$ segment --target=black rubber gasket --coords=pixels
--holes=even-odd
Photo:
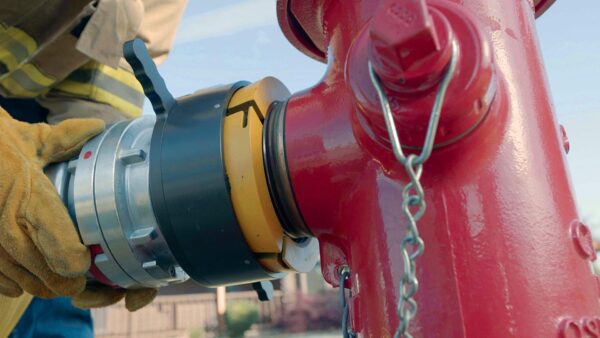
[[[287,102],[281,102],[277,101],[272,103],[264,122],[263,133],[263,153],[265,172],[271,199],[280,222],[286,234],[295,240],[300,243],[307,237],[314,237],[306,225],[297,205],[293,189],[289,175],[285,147],[285,114]]]

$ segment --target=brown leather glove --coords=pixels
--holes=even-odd
[[[91,308],[104,307],[116,303],[125,297],[125,305],[128,310],[133,312],[138,310],[152,302],[156,296],[157,292],[157,289],[150,288],[125,290],[126,289],[114,289],[104,285],[94,283],[88,285],[82,293],[72,298],[73,305],[82,308]]]
[[[90,254],[87,248],[81,243],[76,229],[54,187],[44,174],[43,169],[47,164],[66,160],[74,156],[86,141],[103,130],[105,124],[99,119],[74,119],[65,121],[55,126],[44,124],[30,124],[16,121],[0,107],[0,293],[13,297],[18,296],[24,291],[39,297],[72,296],[82,293],[86,283],[85,274],[90,266]]]

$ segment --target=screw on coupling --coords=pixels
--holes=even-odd
[[[441,12],[434,8],[427,6],[425,0],[383,0],[373,17],[370,24],[369,56],[375,70],[388,88],[400,93],[404,92],[413,93],[428,89],[439,82],[450,60],[452,52],[452,32],[449,22]]]

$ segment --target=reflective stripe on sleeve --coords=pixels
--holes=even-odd
[[[136,78],[129,70],[122,68],[113,68],[94,61],[90,61],[82,67],[74,71],[63,80],[57,83],[58,80],[45,74],[34,64],[30,63],[32,55],[36,52],[38,46],[35,40],[25,32],[15,27],[5,27],[0,24],[0,93],[5,96],[27,98],[37,97],[48,92],[60,95],[98,102],[110,105],[128,117],[135,117],[141,115],[144,96],[142,88]]]
[[[28,63],[22,66],[18,69],[9,74],[0,80],[0,84],[9,95],[16,97],[36,97],[46,92],[56,81],[54,78],[45,75],[34,65]]]
[[[35,97],[47,91],[49,87],[55,83],[55,79],[45,75],[34,65],[27,62],[30,58],[37,48],[37,44],[33,38],[23,31],[15,27],[5,27],[0,25],[0,85],[5,94],[12,97]]]
[[[143,91],[141,86],[133,74],[127,70],[122,68],[115,69],[105,65],[92,61],[72,73],[63,81],[53,87],[52,92],[57,92],[67,96],[71,96],[107,104],[112,106],[128,117],[135,117],[141,115],[144,96]]]
[[[5,27],[0,24],[0,61],[3,65],[4,71],[0,76],[0,78],[5,74],[9,73],[14,70],[20,65],[25,62],[28,58],[37,48],[37,44],[33,38],[23,31],[15,27]]]

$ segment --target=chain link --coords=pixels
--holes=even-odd
[[[350,270],[348,266],[344,264],[339,270],[339,277],[340,275],[339,284],[339,290],[340,303],[343,309],[341,326],[342,328],[342,338],[355,338],[356,336],[354,332],[349,328],[349,304],[347,303],[345,287],[345,281],[349,279],[350,275]]]
[[[414,297],[418,290],[419,284],[417,277],[415,260],[424,252],[424,243],[419,234],[417,223],[425,213],[426,207],[423,188],[420,181],[424,162],[428,159],[432,151],[443,104],[447,89],[456,69],[457,57],[457,47],[454,41],[452,47],[452,58],[438,89],[433,106],[423,147],[419,155],[411,154],[407,156],[403,153],[402,146],[399,139],[390,105],[381,83],[370,62],[368,66],[371,80],[375,88],[381,104],[390,140],[395,157],[403,166],[409,178],[409,182],[402,191],[402,211],[408,222],[406,234],[400,244],[403,266],[403,274],[400,280],[398,305],[397,306],[397,313],[399,317],[399,324],[394,336],[396,338],[413,338],[408,329],[411,321],[417,313],[418,306]]]

